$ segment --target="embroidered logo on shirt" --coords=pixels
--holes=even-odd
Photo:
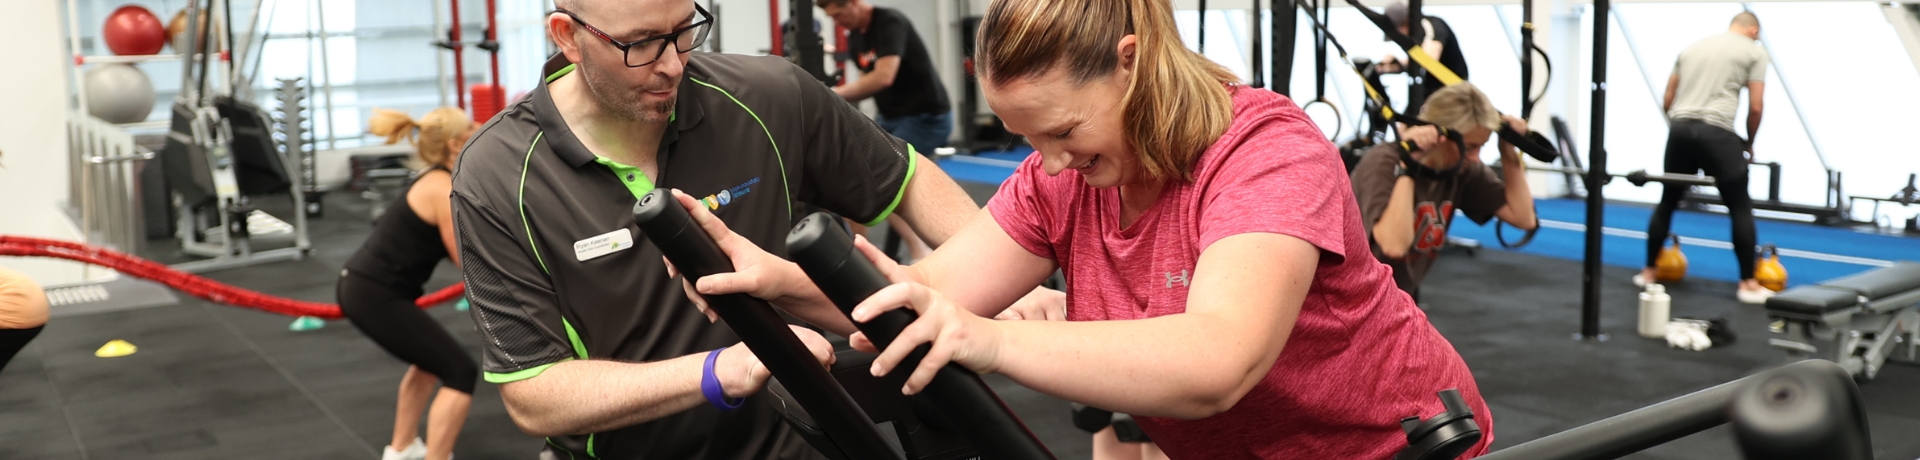
[[[1181,270],[1177,275],[1173,272],[1168,272],[1164,273],[1166,280],[1165,286],[1168,288],[1173,288],[1176,281],[1180,284],[1181,287],[1189,287],[1188,272],[1187,270]]]
[[[760,177],[755,177],[741,184],[698,199],[699,202],[713,211],[717,211],[720,207],[725,206],[739,199],[752,191],[752,187],[761,181]]]

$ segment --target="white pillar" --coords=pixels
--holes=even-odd
[[[73,67],[74,58],[66,48],[67,20],[62,14],[62,1],[40,0],[9,3],[6,14],[0,14],[0,31],[6,31],[8,43],[0,48],[0,62],[7,62],[7,72],[0,72],[0,100],[7,101],[7,110],[0,110],[0,166],[0,223],[0,234],[80,240],[79,232],[66,216],[69,188],[67,121],[69,116],[70,72],[80,71]],[[79,264],[49,260],[0,256],[0,265],[19,270],[44,285],[71,284],[80,281]],[[98,22],[82,20],[79,28],[98,28]]]

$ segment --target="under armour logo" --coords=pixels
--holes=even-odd
[[[1177,275],[1172,272],[1166,272],[1164,275],[1167,280],[1165,286],[1168,288],[1173,288],[1176,281],[1183,287],[1187,287],[1189,286],[1187,270],[1181,270]]]

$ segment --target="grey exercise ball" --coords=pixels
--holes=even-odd
[[[129,64],[112,63],[94,66],[85,72],[84,79],[88,111],[91,115],[112,123],[132,123],[146,120],[154,108],[156,96],[150,79],[139,69]]]

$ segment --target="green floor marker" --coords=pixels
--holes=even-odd
[[[309,316],[301,316],[292,322],[288,327],[290,331],[308,331],[323,328],[325,325],[325,321],[317,317]]]
[[[465,311],[469,310],[470,306],[468,300],[463,297],[457,302],[455,307],[457,311]]]

